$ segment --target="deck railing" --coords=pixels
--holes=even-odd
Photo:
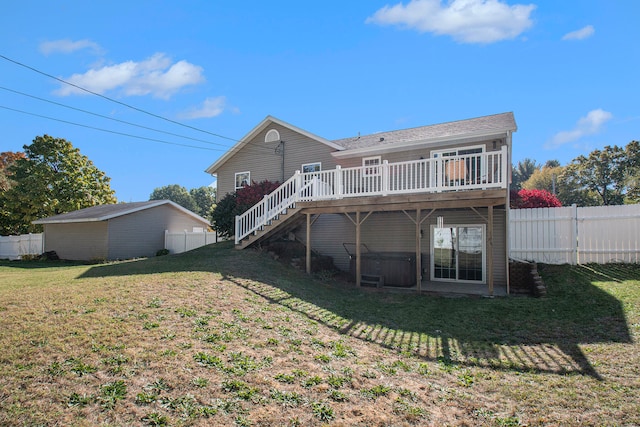
[[[235,239],[236,245],[244,238],[262,228],[279,215],[294,207],[297,202],[305,201],[332,200],[351,197],[382,196],[413,193],[428,193],[495,188],[507,188],[509,171],[507,153],[507,147],[503,146],[500,151],[434,158],[394,163],[385,161],[381,164],[347,168],[337,167],[333,170],[304,173],[298,171],[287,181],[246,212],[236,217]]]

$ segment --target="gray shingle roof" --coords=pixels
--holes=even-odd
[[[165,204],[169,204],[184,212],[202,220],[208,224],[208,221],[200,217],[196,214],[168,200],[154,200],[150,201],[101,205],[78,210],[33,221],[34,224],[68,223],[81,222],[92,222],[103,221]]]
[[[513,113],[504,113],[463,120],[394,131],[382,132],[363,136],[340,139],[332,141],[348,150],[382,146],[387,145],[450,138],[450,139],[463,138],[472,135],[499,133],[507,131],[513,131],[517,129]]]

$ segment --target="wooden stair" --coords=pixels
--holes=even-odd
[[[301,213],[302,208],[297,207],[288,209],[283,213],[282,213],[272,220],[266,225],[252,234],[246,237],[234,247],[239,250],[246,248],[276,235],[281,235],[295,229],[304,220],[304,216]]]

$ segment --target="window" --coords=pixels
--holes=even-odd
[[[274,129],[271,129],[266,133],[265,138],[265,142],[275,142],[280,141],[280,136],[278,131]]]
[[[484,152],[484,146],[469,146],[444,150],[432,151],[430,156],[435,159],[443,159],[442,163],[438,161],[432,171],[432,180],[440,185],[448,186],[470,184],[477,184],[481,182],[482,171],[483,167],[481,155],[476,155]],[[461,156],[457,159],[446,159],[454,156]],[[440,170],[441,167],[445,169]]]
[[[431,279],[436,280],[466,282],[485,283],[485,225],[455,225],[440,227],[434,225],[431,229],[432,236],[431,271]]]
[[[376,176],[380,175],[381,156],[374,157],[370,157],[362,159],[364,170],[364,176]]]
[[[241,188],[245,185],[250,185],[251,181],[250,180],[250,173],[251,172],[247,171],[245,172],[235,173],[235,188],[236,190]]]
[[[317,172],[321,171],[321,164],[322,163],[318,162],[317,163],[313,163],[305,164],[302,165],[302,173],[308,173]]]

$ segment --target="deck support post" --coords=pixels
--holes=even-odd
[[[416,259],[416,283],[418,293],[421,291],[422,275],[421,245],[421,210],[419,207],[416,211],[416,223],[415,221],[416,229],[416,249],[415,253]]]
[[[311,225],[312,227],[311,218],[311,214],[307,212],[306,217],[306,270],[307,274],[311,274]]]
[[[356,228],[356,286],[359,287],[361,286],[361,230],[360,211],[356,211],[356,223],[355,221]]]
[[[489,294],[493,297],[494,291],[493,258],[493,242],[494,220],[493,206],[489,205],[488,208],[488,213],[487,244],[487,277]]]

